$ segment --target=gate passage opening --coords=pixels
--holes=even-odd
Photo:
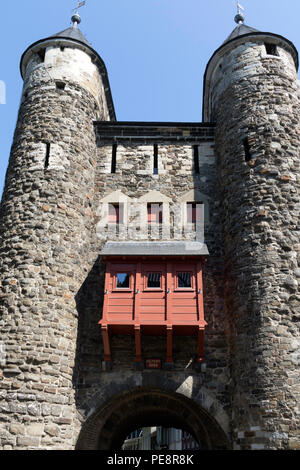
[[[173,363],[173,335],[188,336],[198,336],[197,362],[201,363],[203,359],[204,331],[207,324],[204,318],[203,299],[203,287],[202,272],[205,259],[204,255],[166,256],[116,256],[114,249],[114,254],[103,255],[103,260],[106,265],[105,290],[102,320],[98,323],[101,324],[104,347],[104,358],[105,362],[111,362],[111,355],[110,336],[114,334],[123,335],[133,335],[135,339],[135,362],[140,364],[143,360],[142,355],[142,335],[154,336],[166,336],[166,363]]]

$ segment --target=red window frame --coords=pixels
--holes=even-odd
[[[175,291],[185,291],[183,290],[191,291],[195,291],[196,281],[195,283],[195,278],[196,274],[194,271],[190,270],[183,270],[176,269],[175,274]],[[191,287],[179,287],[178,278],[178,274],[180,274],[181,273],[189,273],[191,277]]]
[[[118,270],[113,272],[112,274],[113,280],[112,287],[112,291],[127,292],[132,292],[134,287],[134,278],[135,274],[133,271],[124,269],[120,269]],[[125,288],[119,287],[117,286],[118,278],[117,279],[118,274],[128,274],[129,276],[129,287],[123,287]]]
[[[144,272],[144,290],[147,291],[162,291],[163,289],[163,272],[158,270],[151,270]],[[160,287],[148,287],[148,275],[151,274],[160,274]]]

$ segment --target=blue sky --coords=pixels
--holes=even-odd
[[[87,0],[87,5],[81,9],[82,22],[80,28],[94,48],[102,56],[107,68],[118,120],[147,121],[201,121],[203,75],[209,58],[236,26],[233,20],[236,10],[236,0]],[[19,71],[20,58],[25,49],[34,42],[64,29],[70,25],[71,10],[77,5],[76,0],[1,0],[1,35],[0,48],[2,63],[0,71],[0,81],[6,83],[6,104],[0,104],[0,195],[3,186],[22,88],[22,82]],[[245,23],[259,30],[272,32],[288,37],[300,51],[300,35],[299,30],[300,0],[241,0],[241,4],[245,7],[246,19]]]

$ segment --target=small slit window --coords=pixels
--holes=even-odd
[[[177,278],[178,288],[192,288],[192,277],[190,272],[178,272],[177,274]]]
[[[111,168],[111,172],[112,174],[116,173],[116,169],[117,155],[117,144],[113,144],[112,149],[112,155]]]
[[[277,56],[279,55],[278,52],[277,45],[273,43],[265,43],[266,53],[269,55]]]
[[[50,153],[51,147],[50,143],[46,143],[46,153],[44,165],[44,168],[47,169],[49,168],[50,160]]]
[[[252,159],[251,150],[250,151],[250,146],[248,138],[246,138],[243,140],[243,144],[245,153],[245,161],[248,162]]]
[[[45,48],[41,49],[39,52],[38,50],[38,55],[42,63],[46,60],[45,59],[46,49]]]
[[[116,287],[122,289],[129,289],[130,285],[130,274],[128,273],[117,273],[116,278]]]
[[[56,89],[59,90],[64,90],[66,85],[64,82],[59,81],[57,82],[56,83]]]
[[[151,272],[147,274],[147,288],[152,289],[162,288],[161,287],[161,273],[157,273]]]
[[[158,145],[156,144],[154,144],[154,161],[153,170],[153,174],[156,175],[158,174]]]
[[[199,147],[198,145],[194,145],[193,148],[194,167],[194,170],[195,174],[199,174],[200,171],[199,166]]]

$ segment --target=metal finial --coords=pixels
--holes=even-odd
[[[86,4],[86,1],[81,1],[83,2],[79,2],[77,6],[73,11],[77,11],[76,12],[72,17],[71,19],[75,28],[76,27],[81,23],[81,18],[79,14],[78,10]]]
[[[237,14],[234,19],[237,24],[243,24],[245,20],[245,16],[243,12],[244,12],[244,7],[237,2]]]

